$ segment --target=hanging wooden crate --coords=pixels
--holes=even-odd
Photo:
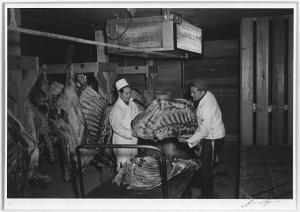
[[[160,16],[136,18],[119,19],[107,20],[107,28],[106,32],[107,38],[107,42],[111,44],[150,51],[166,51],[170,53],[178,54],[180,50],[182,50],[197,53],[202,53],[202,31],[200,28],[193,25],[184,20],[180,21],[180,23],[174,23],[175,15],[171,15],[165,20]],[[127,51],[123,49],[113,48],[108,48],[108,53],[115,54],[134,55],[138,53],[131,50]]]

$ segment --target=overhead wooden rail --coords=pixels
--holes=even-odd
[[[30,35],[46,37],[56,39],[64,40],[69,41],[86,44],[100,46],[108,47],[118,49],[135,52],[146,54],[154,55],[156,56],[169,58],[173,58],[188,59],[187,55],[184,56],[180,55],[169,54],[169,53],[156,52],[134,48],[123,46],[96,41],[88,40],[74,37],[56,34],[54,33],[44,32],[36,30],[28,29],[15,26],[8,26],[8,30],[17,32],[25,34],[30,34]]]

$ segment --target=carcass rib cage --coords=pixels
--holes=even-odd
[[[181,99],[179,100],[155,100],[148,106],[147,110],[137,115],[135,119],[131,122],[132,128],[132,132],[134,136],[149,140],[162,140],[166,138],[175,137],[183,135],[193,134],[197,127],[196,115],[193,111],[193,105],[185,99]]]
[[[132,159],[123,166],[115,177],[113,182],[120,186],[124,187],[124,185],[127,189],[140,190],[149,190],[161,185],[162,184],[161,171],[161,162],[158,157],[148,156],[143,157],[137,157]],[[185,170],[190,169],[196,169],[200,168],[200,161],[192,159],[183,159],[167,158],[166,162],[167,168],[167,181],[179,174]]]

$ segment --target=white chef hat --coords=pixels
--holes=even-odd
[[[123,77],[122,79],[118,80],[115,84],[118,91],[123,88],[130,85],[128,83]]]

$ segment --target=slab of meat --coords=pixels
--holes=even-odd
[[[55,146],[56,138],[52,133],[49,126],[49,110],[51,102],[51,95],[49,95],[49,87],[47,79],[45,70],[42,69],[42,71],[34,85],[30,91],[28,98],[25,102],[25,125],[24,125],[26,129],[31,135],[34,139],[38,145],[40,152],[40,157],[49,159],[52,162],[56,160],[56,152],[54,146]]]
[[[7,169],[8,197],[16,197],[13,195],[18,195],[21,197],[24,195],[24,191],[27,181],[33,176],[34,172],[38,165],[39,155],[39,151],[35,142],[34,138],[29,134],[21,123],[12,113],[8,108],[7,117]],[[13,190],[18,191],[13,194]],[[12,192],[12,194],[9,193]]]
[[[64,85],[58,82],[54,82],[50,85],[49,89],[48,93],[49,93],[51,100],[51,102],[56,102],[64,87]]]
[[[159,158],[150,156],[144,157],[139,157],[132,159],[123,166],[115,177],[113,182],[120,186],[125,187],[125,185],[127,189],[142,190],[148,190],[161,185],[162,184],[161,163]],[[201,166],[198,161],[192,159],[188,160],[181,159],[167,158],[167,180],[169,180],[183,171],[189,169],[197,169]]]
[[[137,115],[135,119],[131,122],[132,128],[132,132],[133,136],[142,138],[144,139],[157,141],[158,140],[162,140],[166,138],[175,137],[183,135],[188,135],[194,133],[197,127],[196,115],[193,111],[193,105],[186,100],[154,100],[148,107],[145,111]]]
[[[76,147],[83,143],[84,136],[85,122],[84,117],[78,97],[75,88],[74,73],[72,69],[72,65],[69,64],[66,70],[67,72],[67,80],[65,85],[63,89],[56,102],[52,105],[51,114],[51,119],[50,119],[52,128],[61,143],[63,148],[62,155],[64,166],[64,181],[71,181],[72,179],[71,170],[72,172],[72,164],[76,164]],[[82,161],[83,166],[90,161],[95,155],[95,151],[87,151],[83,154]]]
[[[105,109],[107,108],[108,104],[107,100],[99,95],[95,90],[88,86],[81,90],[79,97],[79,99],[85,119],[89,137],[89,139],[95,140],[97,137],[101,120],[102,120],[105,113]]]
[[[109,105],[107,100],[99,95],[99,94],[90,87],[86,85],[86,87],[82,89],[79,93],[79,100],[82,108],[86,123],[87,131],[87,135],[86,144],[90,144],[94,145],[101,144],[110,144],[112,135],[112,129],[109,122],[109,114],[112,107]],[[93,163],[97,164],[98,166],[107,167],[111,167],[115,163],[115,159],[113,155],[112,149],[107,148],[105,149],[98,149],[96,154],[93,159]]]

